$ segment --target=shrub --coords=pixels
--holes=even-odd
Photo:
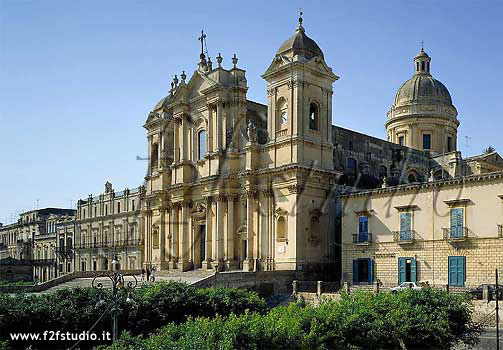
[[[221,288],[217,289],[199,290],[189,285],[178,282],[162,282],[132,290],[132,297],[136,303],[125,303],[127,291],[121,290],[122,295],[119,305],[119,329],[130,331],[132,335],[147,335],[159,328],[172,322],[177,324],[184,322],[190,317],[213,317],[217,315],[242,314],[246,309],[255,312],[265,312],[265,301],[254,292]],[[47,330],[66,332],[74,332],[87,331],[108,308],[111,301],[111,290],[100,291],[92,288],[73,288],[59,290],[52,294],[27,295],[19,294],[14,296],[5,294],[0,295],[0,339],[8,340],[10,332],[42,333]],[[97,333],[110,330],[111,318],[110,311],[106,314],[93,331]],[[99,297],[102,292],[105,303],[98,305]],[[43,346],[40,342],[37,347]]]
[[[145,339],[125,333],[120,340],[109,347],[102,347],[107,350],[154,350],[167,348],[180,350],[191,349],[209,350],[218,349],[226,350],[291,349],[303,350],[312,349],[400,349],[404,347],[411,349],[429,348],[450,349],[460,340],[468,344],[474,344],[480,332],[480,327],[471,321],[472,310],[469,301],[462,296],[454,295],[441,291],[428,289],[420,291],[405,291],[396,295],[388,293],[374,294],[362,292],[351,294],[343,294],[339,302],[325,302],[316,308],[293,303],[286,307],[278,307],[265,314],[254,313],[246,311],[241,315],[232,314],[226,318],[219,316],[212,319],[206,318],[191,319],[181,324],[172,323]]]

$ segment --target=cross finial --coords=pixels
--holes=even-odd
[[[202,55],[204,50],[203,48],[203,44],[206,37],[206,35],[205,35],[203,30],[201,30],[201,35],[198,39],[200,42],[201,40],[201,53]]]
[[[424,51],[424,42],[422,39],[421,44],[421,51]]]
[[[302,17],[303,15],[302,8],[299,8],[299,25],[302,25],[302,21],[303,21]]]

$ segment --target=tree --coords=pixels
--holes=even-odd
[[[490,145],[485,149],[484,149],[483,153],[486,154],[488,154],[496,151],[494,147]]]

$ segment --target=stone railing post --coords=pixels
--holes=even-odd
[[[490,294],[489,285],[488,287],[487,285],[483,287],[482,295],[482,299],[486,301],[490,301],[491,297],[491,292]]]
[[[323,281],[317,281],[317,293],[319,297],[323,292]]]
[[[296,280],[294,280],[292,284],[292,290],[293,288],[292,294],[295,295],[297,294],[298,290],[298,281]]]

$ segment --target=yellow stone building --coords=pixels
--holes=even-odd
[[[328,234],[332,218],[324,209],[327,205],[327,191],[335,184],[338,173],[333,166],[332,117],[332,85],[338,78],[325,62],[323,53],[316,43],[307,36],[300,20],[294,35],[282,44],[263,77],[268,83],[268,104],[264,105],[248,100],[246,94],[248,88],[244,70],[238,67],[238,59],[234,55],[231,69],[222,68],[222,56],[217,57],[217,68],[201,51],[199,67],[188,80],[184,72],[179,79],[175,76],[170,93],[155,106],[145,123],[150,158],[142,214],[145,242],[145,264],[167,269],[215,268],[219,269],[320,271],[333,257],[329,252]]]
[[[432,285],[462,287],[473,287],[486,283],[494,283],[496,268],[503,266],[503,171],[495,172],[424,183],[349,193],[341,197],[343,203],[342,248],[343,281],[358,284],[373,284],[380,280],[385,286],[394,286],[403,282],[427,281]]]

